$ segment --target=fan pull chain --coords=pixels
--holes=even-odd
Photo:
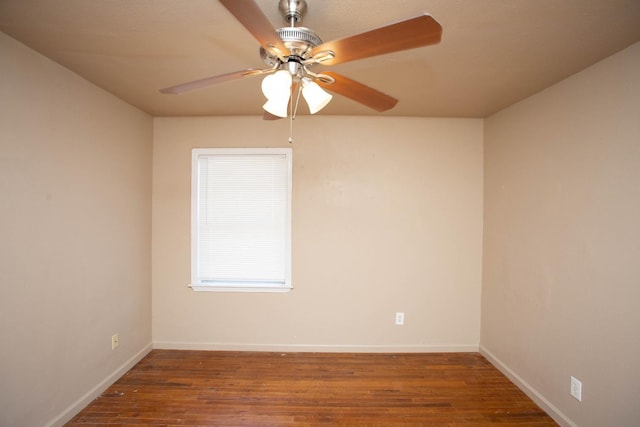
[[[290,144],[294,142],[293,135],[293,120],[295,120],[299,103],[301,92],[302,87],[300,83],[297,93],[298,91],[295,102],[295,108],[294,106],[293,99],[290,105],[290,115],[289,113],[290,121],[290,135],[288,141]]]
[[[290,115],[290,135],[288,141],[291,145],[294,141],[293,136],[293,116]]]

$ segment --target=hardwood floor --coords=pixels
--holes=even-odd
[[[123,425],[238,426],[448,426],[548,426],[557,424],[485,359],[476,353],[381,354],[225,352],[153,350],[150,354],[75,417],[67,426]]]

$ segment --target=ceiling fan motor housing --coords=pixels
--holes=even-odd
[[[290,60],[303,60],[309,58],[313,48],[323,43],[316,33],[309,29],[304,27],[284,27],[275,30],[289,51],[289,54],[285,56]],[[265,63],[273,67],[278,64],[279,60],[277,56],[273,55],[260,47],[260,56]]]

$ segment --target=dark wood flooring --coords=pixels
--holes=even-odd
[[[231,352],[154,350],[145,358],[75,417],[67,426],[124,425],[179,426],[365,426],[549,426],[557,424],[481,355],[476,353],[380,354]]]

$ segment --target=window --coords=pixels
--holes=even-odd
[[[194,149],[192,153],[192,268],[191,287],[195,290],[234,291],[287,291],[291,289],[291,187],[292,153],[291,148],[269,148],[265,149]]]

